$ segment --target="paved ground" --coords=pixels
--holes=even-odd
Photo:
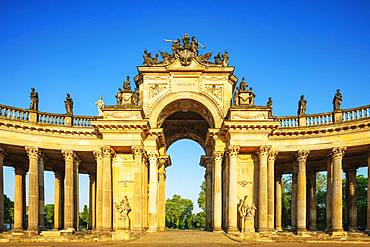
[[[180,247],[189,246],[204,246],[208,247],[227,246],[237,246],[260,247],[264,246],[271,247],[297,247],[295,246],[304,247],[339,247],[337,246],[355,247],[370,246],[370,243],[347,243],[349,242],[341,243],[319,243],[275,242],[243,242],[243,243],[232,241],[221,233],[217,233],[197,231],[166,231],[168,232],[154,233],[148,233],[143,236],[140,239],[128,242],[104,242],[82,243],[73,243],[69,242],[55,243],[6,243],[0,244],[0,246],[58,246],[62,247],[93,246],[114,246],[153,247],[182,246]]]

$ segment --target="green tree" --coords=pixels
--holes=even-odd
[[[54,204],[46,204],[44,207],[44,224],[45,228],[51,229],[53,228],[54,220]]]
[[[204,180],[201,185],[201,187],[200,185],[201,190],[199,194],[197,202],[198,202],[198,205],[200,209],[205,212],[206,210],[206,181]]]
[[[292,202],[291,180],[292,176],[291,175],[287,175],[282,177],[282,225],[285,229],[287,226],[291,226],[291,200]]]
[[[4,194],[4,223],[6,223],[10,224],[14,222],[14,203],[8,196]]]
[[[82,229],[86,229],[88,228],[89,220],[89,210],[86,204],[85,206],[84,204],[83,211],[79,213],[79,227]]]
[[[166,202],[166,226],[170,228],[181,228],[179,229],[189,228],[188,225],[189,218],[193,217],[192,216],[193,204],[191,200],[182,198],[178,195],[174,195],[171,199],[167,199]]]
[[[317,221],[317,229],[320,230],[325,230],[326,224],[326,197],[327,193],[326,188],[327,184],[327,176],[322,173],[317,173],[316,176],[316,202],[317,218],[316,223]]]
[[[206,212],[204,211],[202,211],[194,215],[193,216],[193,228],[200,229],[204,229],[206,224]]]
[[[356,188],[357,192],[356,196],[357,202],[357,214],[358,218],[357,222],[358,228],[363,230],[366,229],[366,222],[367,216],[366,218],[367,212],[367,189],[368,179],[361,175],[360,175],[356,177]]]

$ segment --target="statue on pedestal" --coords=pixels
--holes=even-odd
[[[103,112],[102,109],[104,108],[104,104],[102,96],[101,95],[99,99],[96,103],[96,105],[98,109],[98,112],[99,116],[103,116]]]
[[[131,99],[131,104],[135,106],[138,106],[139,104],[139,92],[137,88],[136,88],[133,93]]]
[[[126,92],[131,92],[130,78],[127,74],[126,79],[123,84],[123,90]]]
[[[122,105],[123,97],[123,92],[121,88],[118,88],[118,91],[116,95],[115,96],[117,100],[117,105]]]
[[[272,98],[273,97],[269,97],[267,103],[267,105],[266,106],[271,109],[272,109],[272,103],[273,105]]]
[[[64,100],[65,104],[66,114],[69,115],[73,115],[73,101],[69,93],[67,93],[67,95],[65,101]]]
[[[334,111],[337,111],[341,109],[342,99],[342,95],[339,88],[338,90],[337,88],[336,93],[333,100],[333,107]]]
[[[305,115],[306,111],[306,106],[307,102],[304,97],[304,95],[301,95],[300,99],[298,103],[298,116],[300,116]]]
[[[237,106],[239,105],[239,91],[238,86],[235,90],[234,95],[234,105]]]
[[[30,106],[30,110],[37,111],[38,111],[38,107],[39,99],[38,92],[34,89],[36,88],[31,88],[30,98],[31,100]]]
[[[131,209],[127,196],[124,196],[124,198],[119,204],[115,203],[117,209],[119,213],[120,214],[119,219],[124,221],[124,230],[130,230],[130,219],[128,215],[130,213]]]
[[[245,91],[247,90],[248,85],[245,81],[245,77],[243,77],[240,83],[240,90]]]

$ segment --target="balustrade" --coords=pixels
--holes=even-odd
[[[28,121],[29,119],[29,110],[27,110],[19,108],[2,105],[0,105],[0,117],[19,120],[24,121]]]

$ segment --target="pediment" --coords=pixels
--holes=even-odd
[[[172,63],[167,66],[166,65],[167,70],[172,70],[185,71],[183,70],[190,71],[195,70],[197,71],[202,70],[202,71],[206,70],[207,66],[203,64],[202,64],[194,58],[192,58],[191,61],[191,63],[187,66],[182,65],[180,61],[180,59],[177,59]]]

